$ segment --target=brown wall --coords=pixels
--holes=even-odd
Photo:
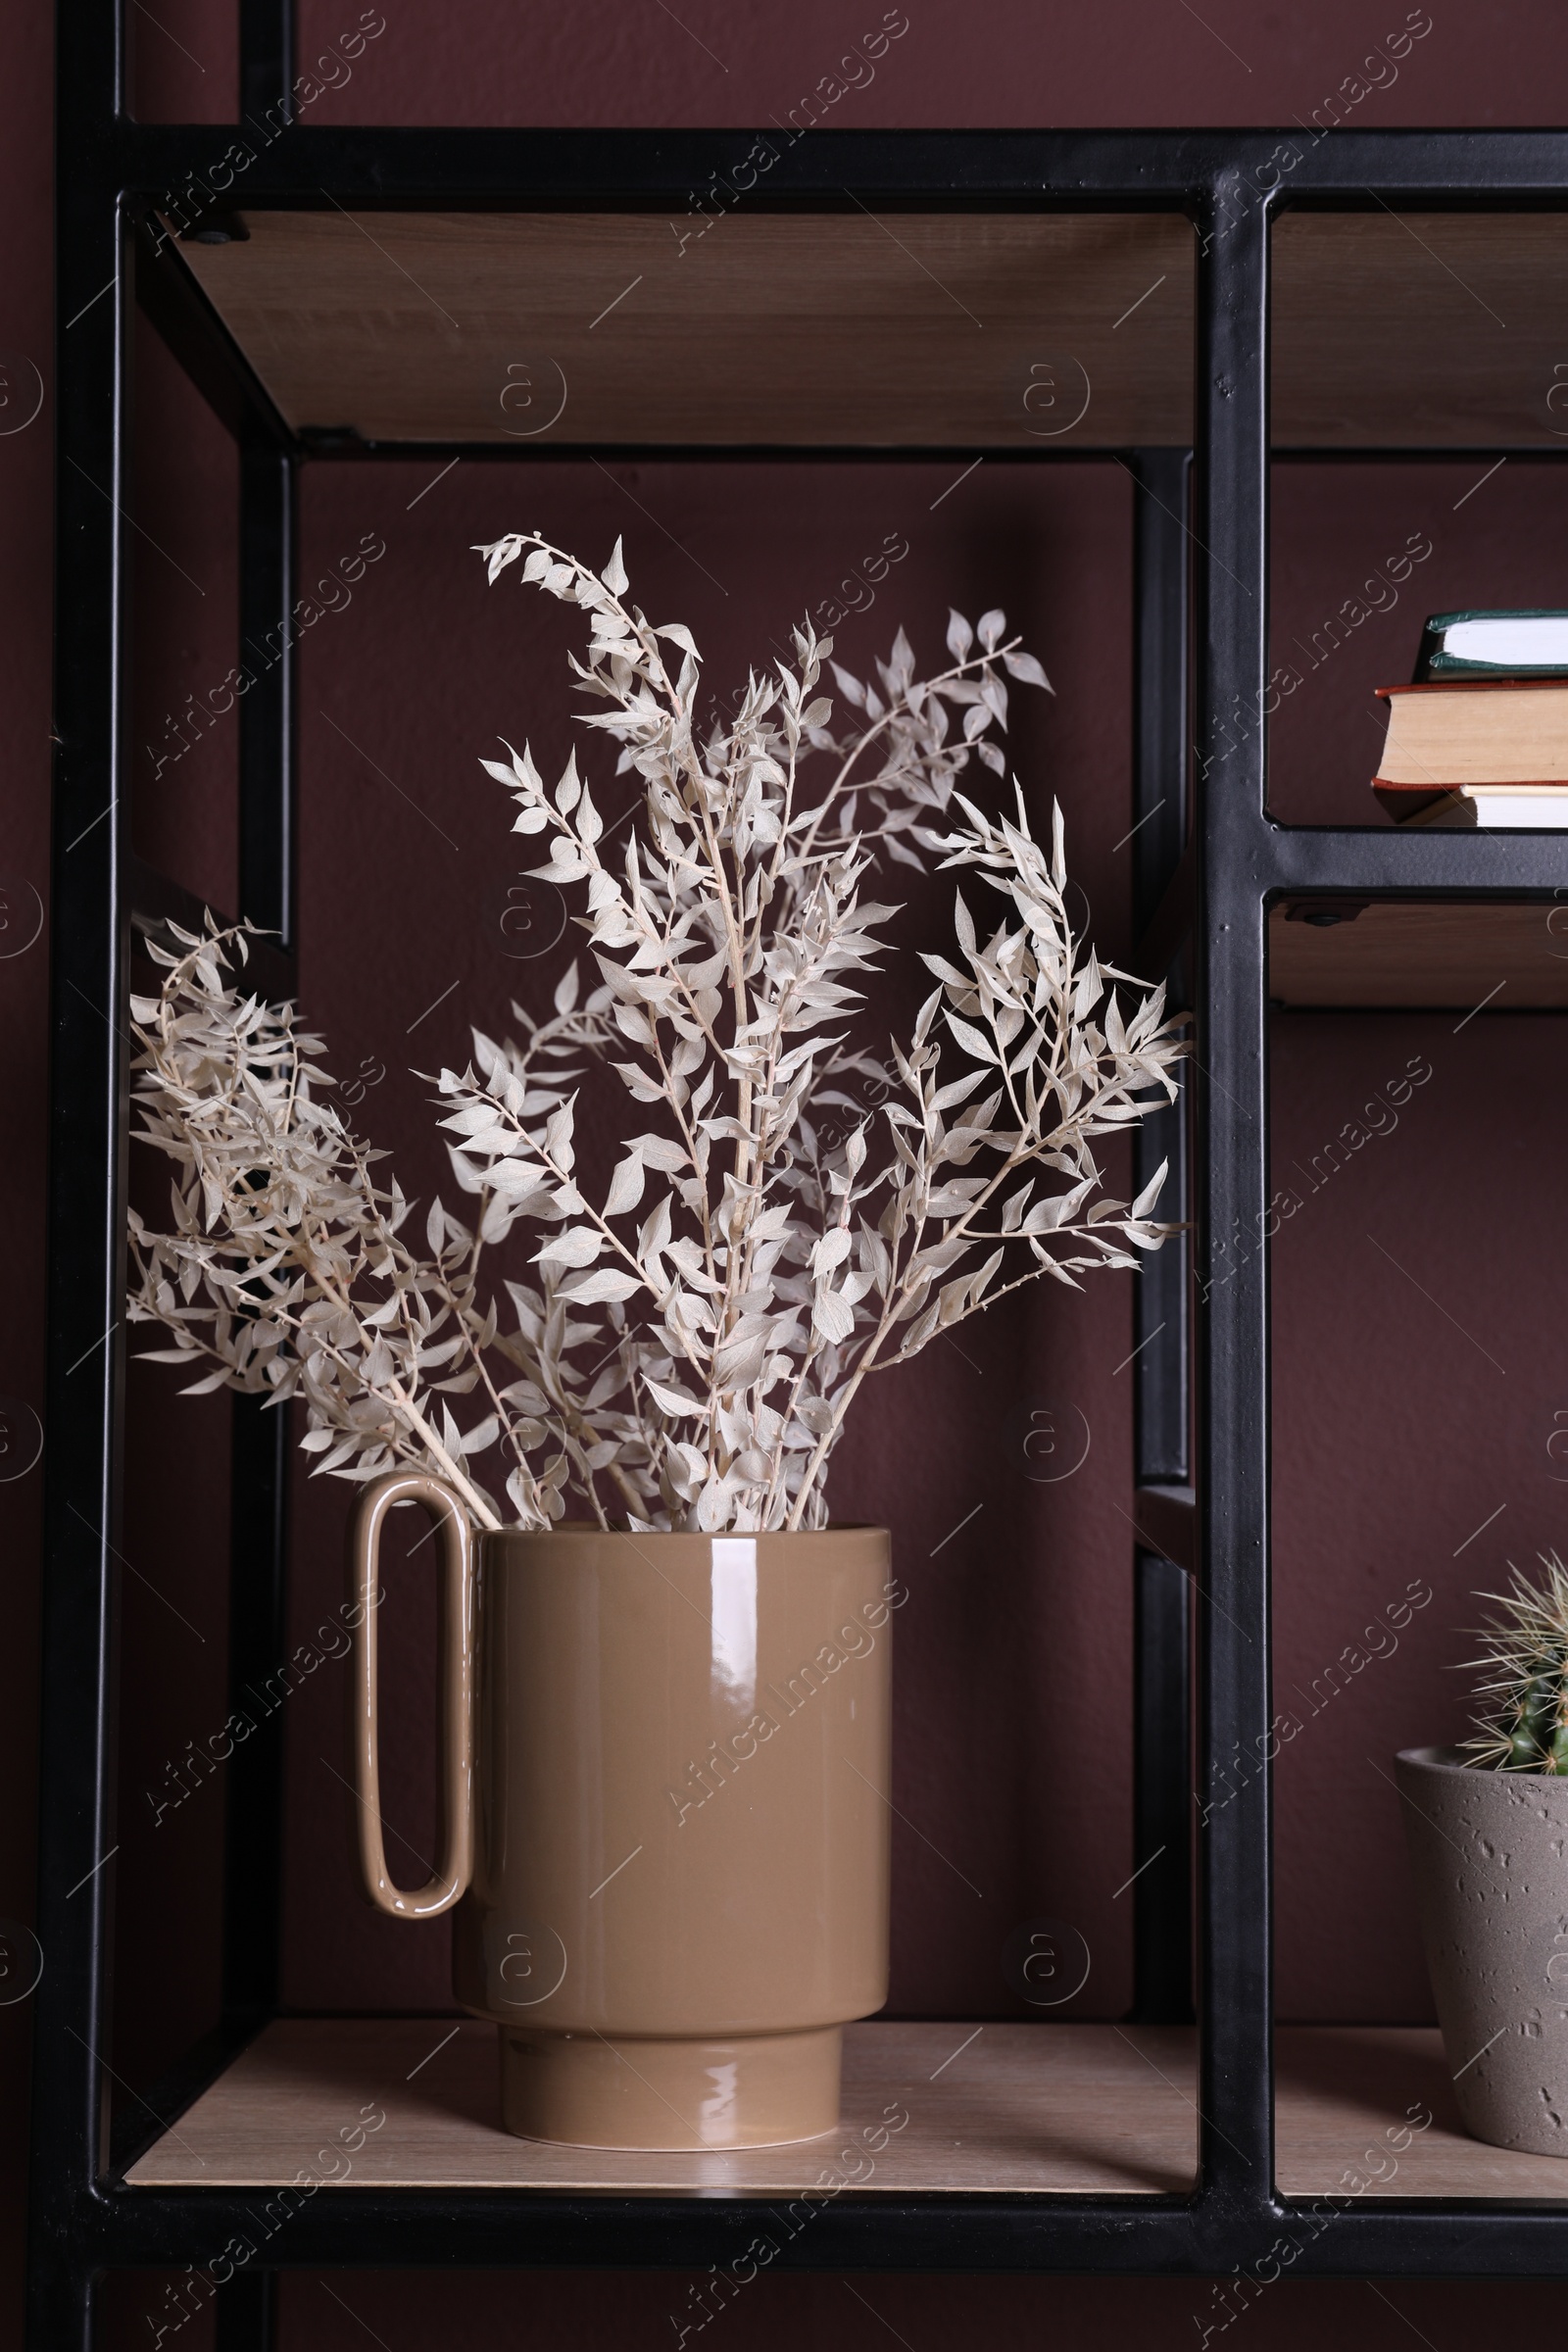
[[[307,579],[371,531],[387,548],[302,663],[303,994],[345,1073],[371,1073],[360,1115],[421,1193],[441,1172],[417,1078],[559,968],[505,957],[495,917],[511,868],[504,804],[475,761],[500,730],[564,752],[564,616],[509,581],[487,591],[468,543],[538,521],[593,558],[623,530],[637,593],[661,615],[687,618],[727,680],[890,530],[910,542],[872,610],[840,632],[851,663],[884,648],[898,620],[934,651],[948,604],[1004,603],[1044,659],[1058,694],[1020,716],[1014,755],[1036,808],[1057,794],[1102,946],[1127,945],[1129,485],[1110,461],[1030,469],[991,462],[932,511],[954,468],[482,463],[471,461],[417,500],[435,466],[311,466],[301,509]],[[1552,1459],[1562,1277],[1548,1240],[1564,1139],[1550,1020],[1487,1014],[1455,1035],[1456,1019],[1280,1015],[1273,1041],[1275,1167],[1308,1170],[1275,1254],[1276,1702],[1301,1719],[1278,1771],[1279,2001],[1291,2018],[1429,2016],[1386,1763],[1394,1746],[1459,1728],[1471,1593],[1558,1540]],[[835,1509],[891,1522],[913,1595],[901,1625],[897,1802],[914,1826],[896,1838],[895,2011],[975,2017],[1016,2013],[998,1964],[1007,1928],[1046,1909],[1080,1926],[1096,1963],[1075,2014],[1115,2017],[1128,2003],[1129,1708],[1127,1279],[1005,1307],[885,1387],[835,1465]],[[166,1764],[219,1720],[225,1412],[144,1367],[130,1376],[116,2067],[144,2083],[213,2004],[218,1786],[155,1821]],[[1295,122],[1406,17],[1404,7],[1034,8],[910,5],[908,30],[832,119],[850,124]],[[1433,541],[1406,592],[1308,675],[1273,732],[1273,807],[1291,822],[1357,821],[1376,745],[1370,688],[1406,676],[1422,612],[1476,601],[1562,603],[1556,478],[1514,462],[1461,506],[1480,466],[1282,467],[1276,485],[1276,642],[1310,633],[1411,532]],[[404,5],[316,120],[564,123],[751,123],[787,110],[883,12],[778,10],[435,7]],[[231,660],[233,470],[220,437],[155,345],[139,361],[137,742],[162,744],[164,717]],[[301,2008],[447,2006],[446,1935],[375,1918],[350,1892],[337,1668],[288,1700],[287,1997]],[[765,2282],[725,2323],[735,2343],[860,2340],[871,2317],[909,2342],[1187,2340],[1202,2292],[1184,2283],[864,2280]],[[288,2281],[284,2340],[291,2345],[595,2342],[663,2338],[679,2281],[561,2278],[383,2280]],[[0,638],[7,824],[0,873],[46,893],[48,400],[34,423],[0,440],[8,530]],[[1568,120],[1568,72],[1554,8],[1518,3],[1436,18],[1363,124]],[[44,951],[0,961],[8,1106],[0,1173],[13,1250],[1,1392],[40,1396]],[[11,119],[0,166],[12,224],[4,344],[53,378],[47,289],[47,58],[37,17],[16,10],[0,24]],[[7,1700],[0,1917],[30,1909],[37,1473],[0,1486]],[[232,748],[219,732],[158,777],[141,750],[132,821],[137,844],[196,888],[232,900]],[[136,14],[139,109],[168,120],[221,120],[233,102],[233,12],[205,0]],[[389,1811],[411,1845],[427,1853],[428,1602],[412,1573],[388,1604],[388,1691],[410,1734],[388,1776]],[[1544,2289],[1398,2287],[1397,2312],[1442,2351],[1544,2316]],[[1389,2328],[1378,2289],[1281,2286],[1253,2329],[1284,2346]],[[335,1603],[345,1488],[297,1483],[296,1640]],[[1036,1400],[1081,1409],[1094,1435],[1084,1468],[1055,1488],[1023,1479],[1007,1416]],[[1412,1581],[1434,1592],[1397,1642],[1311,1711],[1313,1684]],[[1432,1070],[1397,1114],[1312,1190],[1311,1161],[1413,1057]],[[20,2162],[30,2012],[0,2005],[7,2161]],[[344,31],[359,11],[307,0],[307,51]],[[945,892],[915,888],[903,937],[945,921]],[[119,2282],[125,2340],[141,2339],[151,2284]],[[22,2199],[15,2168],[0,2212],[14,2252]]]

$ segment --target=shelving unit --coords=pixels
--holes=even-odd
[[[228,243],[176,242],[163,231],[175,192],[213,168],[230,134],[135,122],[122,112],[115,0],[73,0],[60,13],[58,725],[41,1941],[34,2074],[33,2341],[56,2352],[89,2343],[94,2280],[106,2269],[214,2264],[236,2237],[258,2250],[220,2293],[224,2345],[269,2341],[271,2265],[708,2266],[739,2255],[798,2185],[795,2157],[587,2165],[508,2141],[482,2124],[485,2029],[466,2025],[408,2088],[408,2053],[438,2037],[432,2024],[276,2021],[280,1759],[274,1733],[238,1749],[228,1771],[223,2020],[116,2135],[102,2059],[113,1939],[116,1529],[121,1475],[124,1066],[111,1007],[122,1002],[133,936],[190,903],[129,858],[124,803],[125,338],[134,302],[235,435],[241,451],[241,631],[258,636],[291,612],[293,481],[312,455],[452,450],[520,463],[597,448],[966,454],[1004,444],[1032,464],[1115,449],[1134,471],[1139,642],[1135,723],[1145,964],[1176,969],[1200,1040],[1192,1088],[1198,1150],[1181,1181],[1201,1262],[1205,1236],[1264,1225],[1266,1034],[1270,997],[1291,1004],[1562,1006],[1568,937],[1555,946],[1549,909],[1568,883],[1568,837],[1284,829],[1265,813],[1262,727],[1254,717],[1187,825],[1173,780],[1192,737],[1200,775],[1266,678],[1271,225],[1276,443],[1319,450],[1554,447],[1540,385],[1549,374],[1562,256],[1568,251],[1568,133],[815,133],[778,151],[764,183],[713,227],[705,281],[665,259],[658,320],[614,313],[589,335],[585,288],[611,302],[750,134],[292,127],[254,151],[241,186],[213,194],[199,225]],[[1542,2161],[1477,2148],[1445,2105],[1434,2035],[1371,2029],[1281,2034],[1270,2012],[1269,1786],[1259,1773],[1214,1815],[1192,1867],[1189,1641],[1196,1649],[1200,1762],[1265,1740],[1270,1714],[1266,1252],[1247,1258],[1195,1320],[1197,1461],[1188,1459],[1188,1274],[1175,1250],[1141,1285],[1137,1487],[1137,2023],[1126,2028],[986,2026],[971,2055],[935,2072],[962,2029],[870,2025],[854,2031],[847,2123],[867,2087],[925,2078],[919,2132],[865,2184],[821,2196],[810,2227],[779,2247],[786,2266],[1224,2273],[1252,2261],[1293,2219],[1293,2198],[1338,2196],[1331,2230],[1301,2233],[1296,2275],[1568,2273],[1568,2181]],[[282,935],[267,985],[287,987],[295,943],[289,662],[279,662],[241,707],[241,893],[245,910]],[[229,1673],[237,1689],[279,1655],[285,1539],[283,1427],[235,1412]],[[1449,368],[1413,403],[1406,388],[1442,338],[1448,295],[1406,270],[1396,214],[1460,219],[1467,268],[1482,287],[1506,283],[1506,375]],[[1007,329],[960,365],[886,291],[876,223],[884,216],[942,242],[956,300],[983,299]],[[316,2135],[331,2082],[368,2085],[389,2134],[342,2185],[301,2201],[275,2250],[267,2221],[272,2189]],[[1376,2193],[1343,2191],[1344,2170],[1418,2072],[1437,2120]],[[244,0],[244,109],[265,113],[289,85],[288,11]],[[1091,387],[1075,420],[1022,405],[1044,349],[1064,406],[1076,365]],[[743,326],[785,315],[797,325],[793,378],[759,363]],[[416,262],[436,306],[465,320],[462,345],[375,256],[376,243]],[[524,381],[531,400],[554,367],[569,388],[564,432],[502,396]],[[1152,1122],[1138,1145],[1147,1171],[1183,1121]],[[1196,1882],[1197,2034],[1184,2032]]]

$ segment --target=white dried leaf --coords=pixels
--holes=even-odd
[[[817,1293],[812,1304],[812,1320],[814,1328],[824,1340],[836,1344],[849,1339],[854,1327],[853,1307],[841,1294],[823,1290]]]
[[[536,1253],[535,1262],[568,1268],[580,1268],[596,1261],[605,1246],[603,1233],[590,1226],[584,1225],[570,1228],[547,1241]]]
[[[558,1297],[577,1304],[584,1304],[624,1300],[642,1287],[637,1276],[614,1268],[600,1268],[591,1273],[571,1276],[558,1291]]]
[[[638,1205],[643,1196],[646,1173],[642,1157],[634,1151],[615,1165],[602,1213],[608,1218],[626,1213]]]
[[[1004,660],[1009,674],[1023,682],[1032,684],[1054,693],[1049,678],[1037,659],[1026,651],[1005,652]]]

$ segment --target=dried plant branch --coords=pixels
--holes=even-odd
[[[553,1457],[535,1471],[528,1456],[548,1433],[495,1388],[484,1353],[494,1329],[474,1309],[480,1249],[506,1232],[516,1211],[487,1194],[473,1234],[434,1204],[423,1259],[402,1238],[408,1207],[395,1181],[382,1191],[370,1171],[378,1158],[322,1095],[333,1083],[318,1059],[322,1041],[298,1029],[294,1009],[240,995],[225,975],[248,956],[249,926],[223,933],[210,919],[205,937],[171,926],[182,956],[150,943],[149,954],[168,970],[160,997],[131,999],[141,1134],[174,1162],[171,1233],[154,1235],[131,1210],[129,1320],[160,1323],[175,1343],[150,1357],[208,1368],[186,1394],[223,1386],[307,1402],[306,1450],[322,1456],[315,1467],[364,1482],[402,1461],[432,1469],[451,1480],[482,1527],[502,1524],[494,1498],[469,1475],[467,1460],[501,1439],[514,1459],[506,1490],[523,1525],[549,1526],[566,1464]],[[489,1050],[525,1080],[537,1057],[548,1066],[600,1040],[600,1016],[566,1007],[549,1024],[527,1024],[528,1048]],[[492,1411],[464,1434],[445,1398],[484,1387]]]
[[[222,942],[186,940],[159,1001],[137,1004],[149,1135],[184,1168],[171,1237],[133,1231],[140,1283],[133,1311],[175,1332],[175,1354],[215,1361],[209,1380],[308,1395],[322,1468],[363,1479],[394,1459],[419,1459],[457,1478],[482,1525],[497,1513],[464,1464],[499,1441],[513,1457],[505,1492],[525,1526],[550,1524],[570,1488],[604,1524],[717,1530],[821,1526],[825,1470],[861,1384],[1027,1281],[1133,1264],[1174,1229],[1152,1221],[1162,1174],[1132,1203],[1104,1198],[1094,1147],[1174,1094],[1180,1045],[1162,1000],[1097,959],[1069,926],[1060,812],[1048,854],[1032,837],[1020,793],[1014,818],[989,817],[956,787],[972,754],[1000,773],[1008,678],[1049,687],[999,612],[949,625],[950,667],[922,682],[902,629],[875,684],[833,670],[858,724],[836,736],[818,684],[832,642],[797,630],[794,661],[749,680],[732,719],[698,736],[700,654],[682,623],[652,626],[630,603],[619,545],[601,574],[531,533],[484,548],[492,582],[508,565],[587,616],[588,658],[570,664],[624,773],[640,778],[642,822],[607,863],[604,819],[572,758],[548,792],[526,748],[485,765],[516,801],[515,830],[549,840],[545,878],[581,891],[600,985],[578,1013],[574,968],[523,1050],[475,1035],[472,1060],[434,1079],[456,1183],[479,1204],[471,1231],[433,1200],[421,1259],[401,1241],[402,1196],[375,1189],[368,1152],[320,1100],[319,1043],[223,982]],[[959,892],[954,959],[925,956],[938,985],[885,1066],[849,1039],[895,908],[860,895],[882,854],[911,867],[970,868],[1001,919],[983,940]],[[577,1181],[575,1054],[613,1049],[612,1068],[650,1125],[626,1142],[597,1206]],[[531,1282],[505,1281],[514,1327],[481,1294],[481,1253],[522,1223],[533,1236]],[[465,1436],[443,1398],[439,1430],[423,1375],[440,1368],[435,1390],[484,1394],[485,1417]],[[832,760],[831,780],[813,796],[801,771],[817,755]],[[844,1088],[869,1079],[883,1099],[868,1103]]]

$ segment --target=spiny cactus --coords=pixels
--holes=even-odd
[[[1540,1556],[1547,1577],[1544,1588],[1534,1585],[1515,1567],[1510,1593],[1476,1595],[1496,1602],[1504,1615],[1489,1620],[1480,1634],[1483,1655],[1467,1664],[1483,1671],[1487,1679],[1477,1685],[1477,1734],[1462,1743],[1468,1761],[1476,1768],[1568,1776],[1568,1571],[1556,1554]]]

